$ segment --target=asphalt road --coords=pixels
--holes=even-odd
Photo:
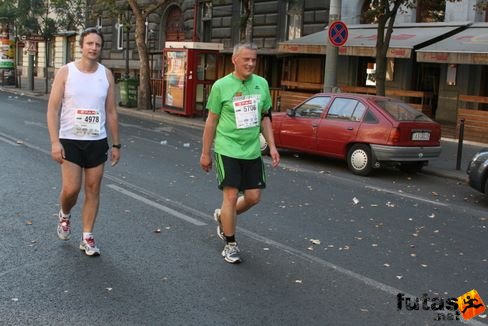
[[[96,258],[84,256],[78,248],[76,234],[80,232],[79,205],[73,212],[74,235],[70,241],[58,241],[55,231],[60,181],[59,168],[50,158],[50,146],[45,121],[46,101],[0,92],[0,235],[0,325],[452,325],[457,324],[488,325],[487,313],[465,322],[445,302],[475,288],[488,303],[487,199],[459,181],[421,174],[408,175],[395,170],[382,170],[369,179],[352,175],[343,162],[283,152],[281,167],[272,169],[267,159],[268,186],[259,205],[240,217],[237,237],[244,261],[241,265],[226,264],[220,255],[223,244],[217,236],[211,214],[221,201],[214,173],[204,173],[199,166],[201,130],[121,116],[122,160],[116,168],[106,166],[100,211],[94,235],[103,254]],[[419,310],[406,309],[417,297],[420,301]],[[439,315],[460,320],[435,321]],[[405,298],[398,309],[398,293]]]

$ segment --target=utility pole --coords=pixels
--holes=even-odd
[[[327,42],[326,59],[324,81],[324,92],[331,92],[335,90],[337,83],[336,81],[337,77],[337,68],[338,48],[331,43],[327,36]],[[328,27],[330,28],[332,23],[336,21],[340,20],[341,16],[342,0],[331,0],[330,2]]]

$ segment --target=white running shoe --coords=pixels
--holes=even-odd
[[[213,216],[218,225],[217,226],[217,235],[218,235],[220,239],[224,240],[225,239],[223,231],[223,229],[221,221],[221,209],[217,209],[219,208],[215,209]]]
[[[70,220],[71,214],[67,217],[63,217],[61,213],[60,211],[59,214],[57,229],[57,234],[60,240],[68,240],[70,239],[71,231]]]
[[[93,237],[88,238],[82,239],[82,241],[80,243],[80,250],[83,250],[87,256],[96,256],[100,255],[100,249],[96,246],[95,241]]]
[[[240,251],[238,247],[236,242],[231,242],[226,244],[222,252],[222,256],[223,256],[225,261],[232,264],[238,263],[242,262],[239,255]]]

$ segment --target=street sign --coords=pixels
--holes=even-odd
[[[37,53],[37,42],[30,41],[29,40],[28,45],[27,51],[29,55],[36,55]]]
[[[37,42],[43,42],[45,40],[44,36],[38,35],[32,35],[30,36],[26,36],[26,40],[28,41]]]
[[[346,43],[348,36],[348,31],[347,27],[345,23],[341,21],[334,21],[330,26],[328,30],[328,34],[329,40],[331,44],[337,47],[342,46]]]

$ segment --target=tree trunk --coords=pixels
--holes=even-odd
[[[376,58],[375,81],[376,79],[376,95],[383,96],[385,96],[386,86],[386,69],[387,63],[386,52],[385,54],[379,53],[381,51],[377,51]]]
[[[147,110],[151,109],[150,84],[150,72],[149,61],[146,44],[145,43],[145,16],[141,12],[137,6],[137,0],[129,0],[129,3],[136,18],[135,35],[135,39],[139,57],[140,64],[139,77],[138,100],[138,110]]]

